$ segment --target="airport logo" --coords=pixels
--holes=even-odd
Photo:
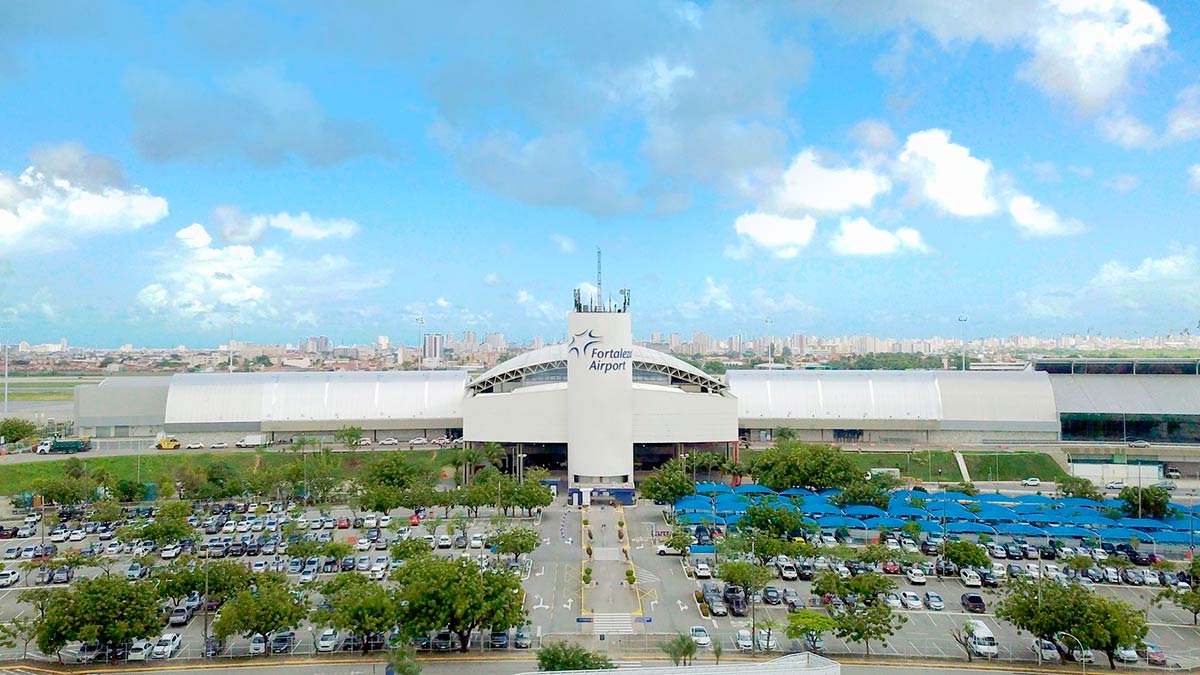
[[[577,357],[591,360],[587,370],[595,370],[603,373],[625,371],[628,367],[628,362],[632,357],[632,351],[627,349],[605,349],[598,347],[603,345],[603,337],[595,335],[594,330],[590,329],[573,335],[568,345],[568,353]]]

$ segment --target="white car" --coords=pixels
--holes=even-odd
[[[978,573],[970,569],[962,569],[960,572],[960,582],[966,587],[981,587],[982,585],[981,579]]]
[[[394,446],[399,444],[399,440],[393,437],[389,437],[380,441],[379,445],[384,446]]]
[[[266,653],[267,649],[267,639],[261,634],[255,634],[251,640],[249,647],[249,655],[261,655]]]
[[[136,640],[130,647],[127,652],[126,661],[144,661],[149,658],[154,646],[149,640]]]
[[[771,651],[779,649],[775,633],[760,628],[757,633],[756,641],[760,650],[765,651]]]
[[[151,657],[155,659],[165,659],[170,658],[176,654],[180,648],[182,643],[182,636],[178,633],[164,633],[155,644],[152,650]]]
[[[19,582],[20,578],[20,572],[16,570],[4,570],[0,572],[0,588],[3,588],[12,586]]]
[[[160,554],[161,558],[165,560],[177,558],[182,548],[177,544],[170,544],[162,548]]]
[[[1134,663],[1138,661],[1139,657],[1135,646],[1131,645],[1125,645],[1117,648],[1114,653],[1115,660],[1128,663]]]
[[[186,445],[185,448],[190,450],[195,449],[201,449],[205,448],[205,444],[198,442],[191,442]]]
[[[409,440],[408,442],[410,446],[421,445],[427,445],[429,442],[427,438],[423,437],[417,437]]]
[[[694,643],[699,647],[707,647],[711,646],[711,639],[706,629],[702,626],[697,626],[690,627],[690,636]]]
[[[313,569],[305,569],[300,575],[298,583],[302,585],[306,585],[315,581],[317,577],[317,572]]]
[[[906,574],[907,579],[911,584],[918,585],[924,585],[928,582],[926,576],[922,570],[914,566],[915,567],[910,567]]]
[[[1105,484],[1105,489],[1115,490],[1119,490],[1123,489],[1127,487],[1127,483],[1123,480],[1118,479],[1110,481]]]
[[[1028,563],[1026,566],[1026,574],[1031,578],[1036,580],[1041,578],[1041,571],[1040,566],[1036,563]]]
[[[358,441],[357,445],[363,447],[371,446],[373,441],[369,438],[364,437]]]
[[[739,651],[748,652],[753,651],[753,645],[750,631],[746,629],[741,629],[736,632],[735,643]]]
[[[904,608],[912,610],[922,609],[923,605],[921,597],[914,592],[910,591],[903,591],[900,595],[901,602]]]
[[[1052,579],[1061,574],[1061,569],[1057,564],[1047,563],[1042,565],[1042,574],[1044,577]]]
[[[1031,651],[1040,658],[1041,661],[1056,663],[1061,659],[1057,649],[1053,643],[1047,640],[1037,639],[1031,645]]]
[[[433,440],[432,443],[439,445],[445,445],[451,442],[451,440],[445,436],[441,436]]]
[[[1041,483],[1040,478],[1034,477],[1029,477],[1022,480],[1021,483],[1022,486],[1034,486],[1032,487],[1040,486]]]
[[[211,449],[223,449],[228,448],[228,444],[225,442],[216,442],[211,445]]]
[[[902,601],[899,594],[893,591],[883,596],[882,598],[886,605],[894,609],[898,609],[902,607]]]
[[[316,650],[319,652],[332,652],[336,650],[341,642],[340,635],[338,631],[332,628],[326,628],[319,636],[317,640]]]
[[[712,579],[712,571],[710,566],[706,563],[700,562],[695,567],[695,576],[699,579]]]
[[[483,540],[481,534],[476,533],[471,535],[469,545],[470,548],[481,549],[483,544]]]

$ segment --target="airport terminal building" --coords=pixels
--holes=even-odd
[[[1188,461],[1183,450],[1171,455],[1173,444],[1200,443],[1200,361],[1163,373],[1064,370],[1063,362],[1040,364],[1023,371],[916,371],[734,370],[713,376],[669,354],[633,344],[629,308],[577,305],[568,316],[568,341],[516,356],[475,377],[462,370],[414,371],[178,374],[170,377],[118,377],[75,388],[76,427],[81,435],[97,438],[151,438],[164,432],[184,442],[232,443],[248,434],[260,434],[268,442],[285,442],[302,434],[332,442],[335,430],[357,425],[370,440],[457,437],[470,444],[495,442],[527,458],[525,463],[566,470],[571,488],[586,493],[597,490],[620,496],[632,491],[635,469],[652,467],[682,452],[707,451],[735,454],[741,441],[768,443],[777,428],[791,428],[801,440],[883,446],[1011,446],[1032,443],[1078,444],[1073,458],[1098,462]],[[1155,450],[1130,450],[1125,442],[1136,438],[1156,443]]]

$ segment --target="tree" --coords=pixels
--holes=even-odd
[[[39,650],[47,654],[59,651],[63,645],[73,641],[95,642],[108,647],[158,635],[162,627],[158,596],[153,586],[143,582],[132,582],[122,577],[104,575],[94,578],[76,580],[72,587],[57,594],[45,608],[45,615],[41,618],[37,637]]]
[[[843,492],[831,498],[829,502],[841,507],[854,504],[861,505],[871,505],[886,510],[890,500],[890,491],[898,487],[898,482],[895,477],[885,473],[877,473],[867,480],[854,482],[844,488]]]
[[[764,565],[756,563],[737,561],[722,563],[718,569],[718,576],[727,583],[740,586],[746,590],[747,594],[752,594],[761,590],[774,578],[774,574]]]
[[[7,443],[14,443],[33,436],[36,432],[36,425],[31,421],[19,418],[5,418],[0,423],[0,437],[4,437]]]
[[[12,649],[21,644],[21,659],[28,658],[29,645],[37,636],[39,625],[39,621],[33,617],[17,616],[6,623],[0,623],[0,646]]]
[[[519,560],[522,555],[531,553],[540,545],[541,541],[537,532],[528,528],[519,527],[505,530],[493,537],[492,541],[497,553],[512,555],[514,560]]]
[[[982,567],[990,565],[990,560],[986,553],[977,545],[968,541],[948,541],[943,542],[940,548],[941,556],[948,560],[958,567]]]
[[[189,503],[182,501],[173,501],[165,504],[161,507],[153,520],[148,522],[123,528],[124,533],[123,541],[150,539],[160,545],[177,542],[186,537],[192,536],[195,530],[187,520],[193,514]]]
[[[221,640],[235,633],[249,637],[257,634],[267,636],[275,632],[292,628],[299,624],[307,614],[307,607],[293,595],[286,583],[272,581],[257,584],[236,594],[222,606],[221,612],[213,626],[213,633]]]
[[[863,473],[850,456],[829,445],[811,444],[788,441],[777,441],[775,446],[757,455],[753,463],[753,473],[757,482],[778,491],[797,486],[817,490],[832,488],[843,489],[862,480]]]
[[[719,665],[723,652],[723,643],[720,639],[712,641],[711,648],[712,653],[717,665]]]
[[[1025,577],[1009,579],[1003,589],[1001,598],[995,606],[995,615],[1038,638],[1052,642],[1058,646],[1061,662],[1065,662],[1065,653],[1056,638],[1057,634],[1065,631],[1084,638],[1077,633],[1080,619],[1094,595],[1082,587],[1074,584],[1066,586],[1045,578],[1035,580]]]
[[[1177,587],[1168,587],[1160,591],[1155,598],[1156,601],[1169,600],[1182,609],[1192,614],[1193,618],[1193,626],[1197,625],[1198,619],[1200,616],[1200,587],[1194,587],[1183,590]]]
[[[870,655],[870,641],[877,641],[887,646],[887,638],[891,636],[907,621],[906,617],[894,613],[886,603],[875,601],[868,605],[864,601],[851,604],[847,603],[840,609],[832,606],[829,611],[830,615],[837,623],[834,634],[838,637],[849,642],[864,642],[866,655]]]
[[[464,653],[468,647],[470,633],[477,628],[489,626],[496,631],[524,623],[526,609],[522,606],[520,581],[515,574],[503,569],[481,569],[477,561],[466,559],[451,559],[432,556],[421,556],[410,560],[392,575],[401,586],[398,594],[400,623],[411,636],[446,629],[456,633],[460,639],[460,648]]]
[[[1059,493],[1065,497],[1075,497],[1087,499],[1098,502],[1103,500],[1103,495],[1092,481],[1086,478],[1073,476],[1065,476],[1057,480],[1057,485]]]
[[[362,652],[365,656],[369,650],[369,641],[365,637],[387,631],[397,625],[398,616],[397,612],[398,606],[393,592],[359,574],[339,574],[323,586],[322,594],[328,607],[322,607],[313,613],[313,624],[333,627],[363,637]]]
[[[784,626],[780,622],[768,616],[768,617],[757,621],[752,627],[757,631],[764,631],[766,634],[763,647],[764,650],[768,649],[771,642],[772,635]]]
[[[334,432],[334,439],[349,451],[353,452],[357,451],[364,436],[363,429],[361,426],[347,426],[339,429]]]
[[[756,504],[748,507],[739,527],[765,532],[774,537],[781,538],[790,537],[794,533],[806,528],[801,514],[797,509],[779,507],[768,504]]]
[[[794,639],[810,638],[813,642],[823,634],[837,629],[837,622],[833,617],[807,609],[802,609],[788,615],[788,623],[784,631],[787,638]]]
[[[677,461],[672,460],[667,462],[661,467],[642,480],[640,487],[642,496],[654,501],[672,505],[683,497],[695,494],[695,484]]]
[[[430,554],[433,548],[423,539],[415,538],[408,539],[397,541],[393,546],[391,551],[392,557],[397,560],[406,561],[418,556]]]
[[[1142,642],[1148,631],[1145,615],[1124,601],[1104,595],[1090,594],[1090,602],[1084,609],[1082,625],[1076,627],[1075,635],[1092,648],[1099,648],[1108,658],[1111,669],[1116,670],[1115,652],[1121,647],[1136,645]]]
[[[696,647],[694,642],[689,635],[679,634],[666,641],[659,643],[659,649],[665,653],[675,666],[683,665],[687,665],[689,654],[694,654]]]
[[[401,646],[391,649],[388,655],[388,662],[389,672],[395,675],[419,675],[422,671],[422,666],[416,660],[416,651],[413,646],[405,644]]]
[[[553,495],[549,487],[541,482],[549,478],[548,472],[541,468],[534,468],[524,472],[523,480],[516,489],[515,498],[515,505],[524,510],[526,515],[530,515],[534,509],[540,509],[550,505],[553,501]]]
[[[616,668],[607,656],[586,651],[582,647],[561,642],[554,642],[542,646],[537,655],[539,671],[603,670]]]
[[[1126,516],[1137,518],[1152,518],[1161,520],[1167,517],[1173,509],[1169,506],[1170,495],[1166,490],[1153,486],[1142,488],[1130,485],[1119,492],[1118,499],[1124,502],[1122,508]]]
[[[971,647],[971,641],[974,635],[976,624],[970,620],[961,625],[957,625],[950,633],[951,638],[964,649],[969,663],[973,661],[973,651]]]
[[[688,529],[682,525],[676,524],[673,528],[671,534],[663,543],[666,547],[677,551],[684,552],[690,547],[692,540],[692,536]]]
[[[508,454],[503,445],[495,442],[488,442],[483,444],[481,451],[481,457],[493,466],[500,470],[502,463],[507,470],[507,463]]]

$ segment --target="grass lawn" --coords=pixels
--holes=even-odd
[[[902,476],[915,478],[923,482],[935,481],[956,482],[961,481],[961,473],[951,453],[943,451],[895,452],[860,452],[846,451],[864,471],[873,468],[898,468]],[[939,479],[939,468],[941,472]]]
[[[12,401],[69,401],[74,399],[74,392],[70,389],[66,389],[50,391],[21,391],[10,388],[8,395],[8,399]]]
[[[977,453],[973,454],[963,453],[964,461],[973,480],[977,481],[996,480],[1010,481],[1019,480],[1029,477],[1037,477],[1045,481],[1056,480],[1066,475],[1062,468],[1048,455],[1042,453],[1024,452],[1016,452],[1009,450],[1004,450],[997,453]]]
[[[183,461],[205,466],[216,460],[227,461],[240,471],[253,471],[262,466],[277,466],[300,460],[297,455],[283,452],[259,452],[183,453],[160,451],[153,454],[118,456],[105,456],[94,452],[72,456],[87,462],[89,469],[103,467],[112,473],[116,479],[137,480],[140,472],[141,482],[158,482]],[[64,460],[37,461],[8,465],[0,464],[0,495],[14,495],[31,489],[33,482],[40,478],[61,476]],[[375,462],[386,456],[390,452],[372,451],[359,453],[335,453],[341,461],[343,476],[348,479],[357,475]],[[430,461],[438,451],[434,450],[410,451],[399,451],[416,461]]]

